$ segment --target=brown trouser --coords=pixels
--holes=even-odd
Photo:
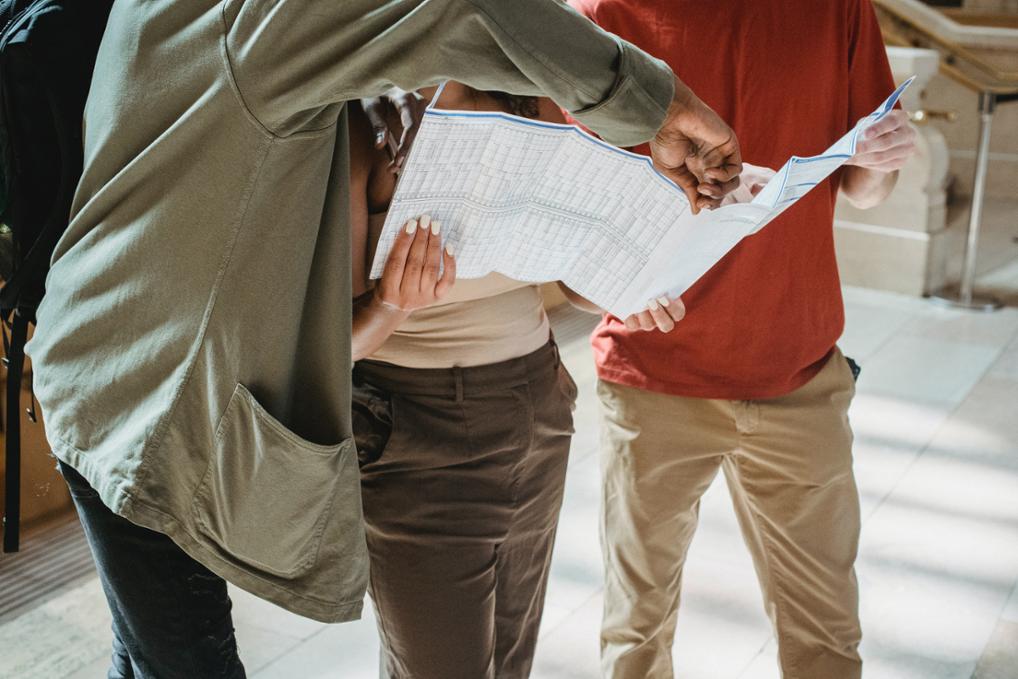
[[[370,592],[376,607],[383,644],[383,675],[396,679],[522,679],[529,675],[535,648],[566,471],[576,387],[560,363],[553,343],[528,356],[488,366],[442,370],[411,369],[364,361],[355,370],[355,400],[361,399],[367,385],[377,394],[366,418],[391,419],[391,433],[377,458],[369,452],[362,464],[363,501],[371,560]],[[378,404],[388,401],[388,412]]]
[[[753,556],[769,615],[776,631],[782,675],[788,679],[858,679],[861,675],[857,586],[854,569],[860,526],[858,495],[852,471],[852,435],[846,412],[854,393],[854,379],[844,357],[836,350],[821,372],[807,385],[784,397],[759,402],[681,398],[603,382],[598,386],[603,415],[603,489],[602,535],[606,582],[602,643],[603,676],[610,679],[671,679],[672,653],[683,565],[698,519],[699,501],[720,468],[724,470],[745,540]]]

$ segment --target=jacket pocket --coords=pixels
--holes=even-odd
[[[283,578],[295,578],[310,569],[316,562],[324,530],[335,500],[345,458],[354,449],[350,440],[328,446],[311,443],[292,432],[269,414],[243,385],[238,384],[217,428],[215,451],[195,496],[194,509],[196,522],[203,535],[234,558],[258,569]]]

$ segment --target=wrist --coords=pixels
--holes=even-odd
[[[869,209],[883,202],[891,192],[896,184],[898,171],[888,171],[857,165],[846,166],[841,185],[841,192],[853,206],[859,209]]]
[[[699,100],[693,91],[683,82],[677,77],[675,77],[674,90],[673,97],[669,109],[670,115],[675,116],[683,116],[689,114],[695,107]]]
[[[699,122],[703,118],[705,106],[701,99],[676,76],[674,94],[667,113],[666,121],[675,122],[684,129]]]
[[[376,287],[375,291],[370,301],[369,307],[373,315],[398,319],[404,319],[410,315],[411,311],[402,308],[395,304],[385,301],[381,296]]]

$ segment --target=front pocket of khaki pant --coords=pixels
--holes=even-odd
[[[286,578],[295,578],[313,567],[341,476],[344,459],[354,449],[351,440],[328,446],[311,443],[292,432],[270,415],[243,386],[238,384],[218,427],[215,448],[207,471],[196,493],[194,503],[195,520],[204,536],[231,557],[270,574]]]

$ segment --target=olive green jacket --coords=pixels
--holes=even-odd
[[[628,146],[651,138],[663,120],[674,89],[668,68],[552,0],[116,0],[102,44],[85,116],[85,165],[68,232],[58,246],[29,352],[54,454],[84,474],[113,512],[169,536],[191,556],[236,585],[298,613],[323,621],[351,620],[360,614],[367,572],[357,461],[350,437],[350,285],[348,217],[348,158],[344,101],[379,94],[394,84],[409,90],[451,78],[479,88],[550,96],[609,141]]]

